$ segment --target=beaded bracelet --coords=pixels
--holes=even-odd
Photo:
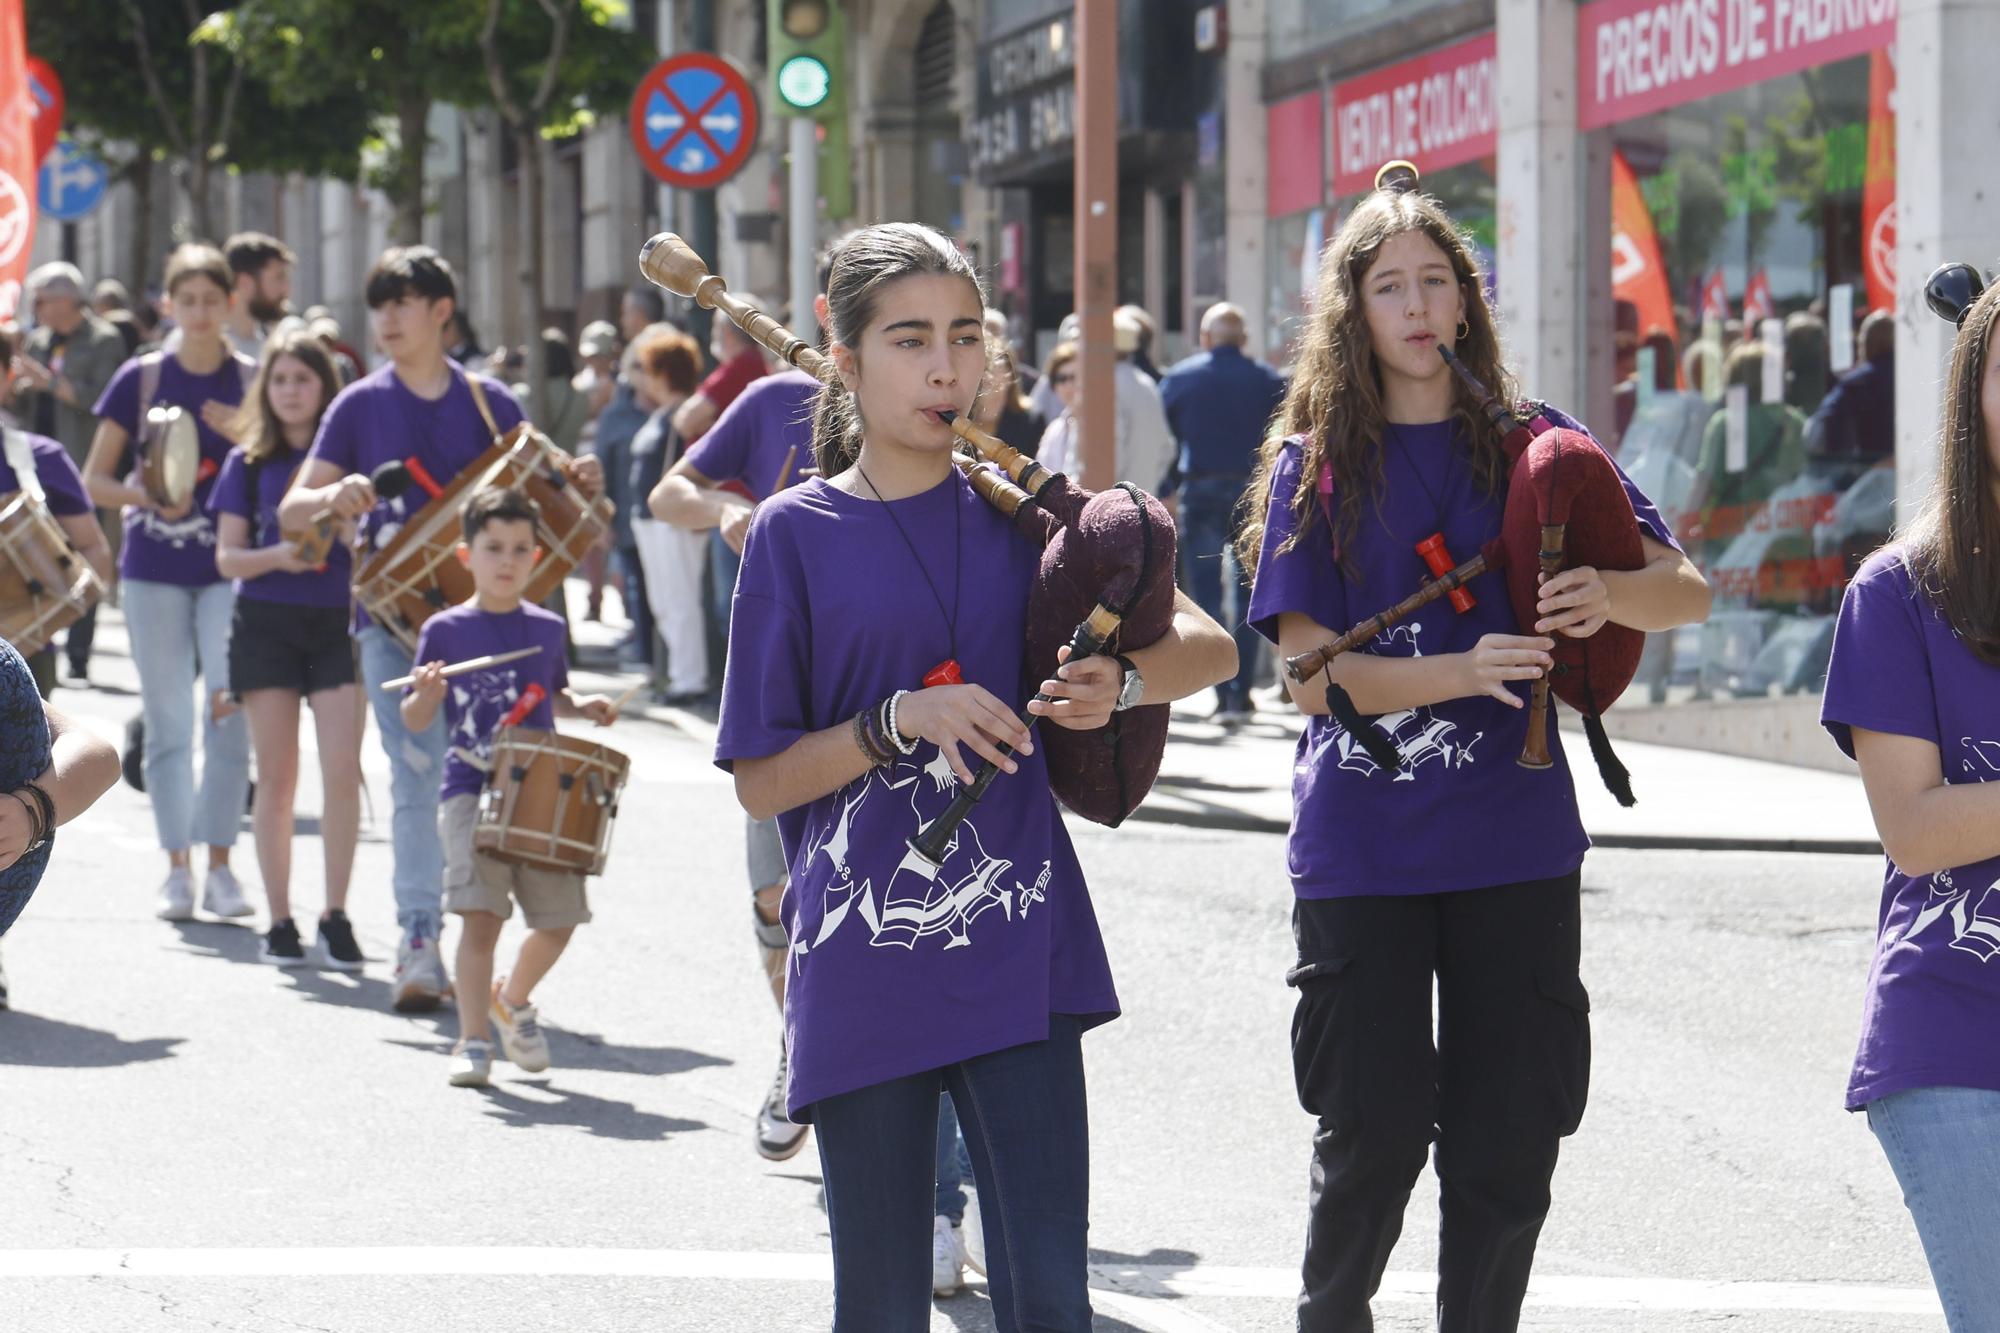
[[[857,745],[872,766],[880,767],[892,761],[893,756],[879,747],[868,724],[873,710],[864,710],[854,717],[854,738]]]
[[[878,762],[884,765],[893,764],[898,752],[884,729],[880,705],[863,712],[865,729],[874,752],[879,756]]]
[[[914,754],[920,742],[918,739],[912,739],[906,744],[897,723],[897,714],[900,699],[911,692],[907,690],[898,690],[888,697],[883,706],[883,723],[888,740],[892,743],[900,754],[907,756]]]

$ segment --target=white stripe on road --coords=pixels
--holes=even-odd
[[[189,1277],[498,1276],[659,1278],[740,1281],[832,1281],[830,1255],[643,1249],[531,1247],[300,1247],[278,1248],[0,1249],[0,1278]],[[1737,1282],[1590,1276],[1539,1276],[1530,1284],[1530,1307],[1642,1311],[1794,1311],[1936,1317],[1941,1306],[1931,1289],[1824,1282]],[[1143,1308],[1164,1333],[1188,1333],[1220,1327],[1163,1303],[1188,1298],[1294,1299],[1298,1276],[1291,1268],[1093,1264],[1092,1286],[1122,1306]],[[1434,1298],[1435,1276],[1421,1272],[1391,1272],[1385,1279],[1379,1300],[1427,1303]]]

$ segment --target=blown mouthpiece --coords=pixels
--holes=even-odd
[[[1973,266],[1959,261],[1940,265],[1927,279],[1924,290],[1926,304],[1936,314],[1961,328],[1972,307],[1984,292],[1985,284],[1978,270]]]
[[[408,491],[412,479],[408,466],[402,460],[391,460],[380,465],[371,472],[370,481],[376,492],[378,500],[393,501]]]
[[[942,421],[948,426],[956,422],[958,415],[954,410],[946,409],[940,410],[938,414]]]

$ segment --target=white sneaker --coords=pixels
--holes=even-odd
[[[240,885],[228,865],[213,865],[208,868],[204,881],[202,900],[202,909],[211,915],[226,918],[237,918],[254,915],[255,909],[246,901]]]
[[[398,1012],[428,1012],[438,1008],[450,989],[439,950],[439,941],[434,937],[414,932],[405,936],[399,945],[392,983],[392,1007]]]
[[[964,1287],[965,1248],[960,1230],[945,1216],[937,1214],[934,1218],[933,1244],[931,1257],[933,1292],[936,1297],[947,1297],[959,1293]]]
[[[966,1211],[959,1233],[963,1246],[967,1266],[975,1273],[983,1277],[987,1275],[987,1271],[983,1231],[983,1221],[979,1206],[979,1196],[975,1190],[968,1188]]]
[[[492,1057],[490,1043],[480,1039],[462,1039],[453,1047],[449,1084],[455,1087],[483,1087],[489,1085]]]
[[[515,1008],[503,999],[502,990],[506,977],[495,979],[490,1002],[490,1015],[508,1060],[525,1072],[534,1073],[547,1070],[550,1063],[550,1051],[547,1037],[539,1026],[537,1010],[531,1002]]]
[[[160,919],[168,921],[188,921],[194,918],[194,897],[191,868],[184,866],[174,866],[160,888],[156,913]]]

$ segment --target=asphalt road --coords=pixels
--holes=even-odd
[[[748,938],[739,813],[697,734],[628,721],[611,738],[635,759],[608,875],[591,887],[596,915],[538,996],[555,1045],[547,1075],[504,1075],[485,1093],[446,1086],[453,1017],[398,1017],[385,1008],[392,931],[385,770],[371,735],[367,756],[377,806],[357,863],[354,915],[373,964],[359,979],[261,966],[251,928],[153,920],[151,896],[163,868],[143,798],[121,787],[63,836],[49,879],[3,947],[15,1005],[0,1028],[0,1330],[804,1330],[828,1326],[827,1241],[813,1153],[773,1166],[751,1153],[751,1120],[771,1073],[779,1029]],[[1892,1178],[1863,1122],[1840,1109],[1876,908],[1879,863],[1864,857],[1597,851],[1586,865],[1585,965],[1597,1042],[1590,1110],[1560,1165],[1525,1327],[1557,1329],[1941,1329],[1921,1255]],[[1117,832],[1076,827],[1126,1013],[1087,1039],[1093,1146],[1093,1257],[1100,1330],[1290,1330],[1310,1128],[1289,1087],[1288,906],[1281,838],[1137,823]],[[1425,1328],[1436,1228],[1433,1180],[1417,1187],[1379,1311],[1381,1329]],[[100,690],[59,697],[109,733],[137,708],[136,697]],[[933,1329],[990,1330],[988,1302],[979,1289],[935,1306]],[[307,819],[294,862],[301,917],[319,904],[316,838]],[[106,655],[98,675],[116,686],[122,663]],[[256,885],[247,827],[237,856]]]

